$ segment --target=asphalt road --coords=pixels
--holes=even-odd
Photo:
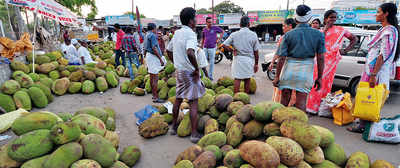
[[[136,145],[141,149],[142,155],[139,162],[135,167],[142,168],[165,168],[172,167],[175,160],[179,153],[183,151],[188,147],[193,145],[188,138],[179,138],[175,136],[166,135],[150,139],[144,139],[138,133],[138,128],[135,124],[136,120],[134,113],[150,103],[151,105],[151,95],[140,97],[125,94],[121,95],[118,88],[108,90],[104,94],[96,93],[89,95],[83,95],[79,94],[71,95],[65,95],[61,97],[56,97],[53,103],[43,109],[34,109],[34,111],[48,111],[56,113],[63,112],[68,112],[72,113],[83,107],[90,106],[107,107],[111,107],[115,109],[117,113],[116,119],[117,125],[117,130],[120,135],[120,152],[125,147],[129,145]],[[348,155],[354,152],[361,151],[367,153],[373,162],[378,159],[384,159],[400,167],[400,145],[391,145],[375,143],[368,143],[363,140],[360,134],[356,134],[347,132],[344,127],[334,125],[331,119],[315,117],[310,118],[311,123],[323,126],[332,130],[335,134],[336,143],[341,144]],[[263,72],[258,72],[255,76],[258,86],[257,93],[251,96],[251,101],[254,105],[259,102],[271,100],[272,92],[272,85]],[[382,111],[383,116],[392,116],[399,114],[399,110],[400,105],[398,105],[400,94],[392,94],[390,98]],[[226,75],[230,75],[230,63],[225,58],[221,63],[216,65],[215,74],[216,79]],[[273,46],[263,45],[262,54],[274,51]],[[0,141],[0,145],[8,142],[10,140]],[[6,134],[12,135],[10,130]]]

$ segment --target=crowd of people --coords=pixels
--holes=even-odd
[[[124,32],[118,24],[114,25],[116,31],[113,39],[116,41],[115,51],[117,67],[122,59],[122,65],[128,66],[131,80],[135,79],[131,65],[139,67],[145,63],[150,75],[150,81],[153,95],[152,99],[154,103],[162,103],[166,100],[159,99],[157,91],[158,75],[167,63],[166,55],[176,68],[176,99],[173,109],[173,128],[170,133],[175,135],[178,127],[177,122],[180,106],[184,99],[189,100],[192,129],[191,142],[197,142],[201,136],[197,131],[197,118],[198,100],[205,92],[205,88],[201,80],[201,74],[214,81],[214,63],[217,44],[221,43],[225,50],[231,50],[234,54],[231,70],[234,80],[234,93],[239,92],[240,84],[244,80],[245,92],[249,93],[250,79],[258,70],[259,51],[260,47],[257,34],[249,29],[250,23],[249,17],[243,16],[240,21],[240,30],[229,35],[223,43],[222,38],[227,34],[221,28],[213,25],[211,17],[206,19],[207,26],[203,29],[200,40],[197,39],[196,29],[196,10],[189,7],[183,9],[180,13],[180,19],[183,26],[179,29],[173,28],[168,34],[161,28],[150,22],[147,26],[147,32],[143,32],[133,27],[128,27]],[[322,24],[319,19],[313,19],[311,8],[305,5],[298,5],[295,17],[286,19],[283,23],[283,30],[284,34],[278,41],[278,47],[269,69],[273,68],[275,61],[277,70],[273,84],[275,88],[272,100],[287,106],[294,106],[312,115],[317,114],[322,100],[331,91],[336,69],[342,55],[350,51],[358,41],[357,37],[342,27],[335,25],[338,15],[337,11],[331,10],[326,11]],[[376,21],[381,23],[382,27],[368,45],[369,49],[367,59],[361,81],[369,82],[371,88],[378,84],[384,84],[388,87],[395,63],[399,56],[398,30],[397,9],[396,5],[392,3],[386,3],[379,6]],[[65,57],[73,64],[82,64],[93,62],[87,50],[87,42],[83,40],[79,41],[80,47],[76,50],[77,41],[71,41],[66,34],[63,50]],[[362,132],[367,121],[360,120],[347,130],[354,132]],[[351,43],[342,50],[343,42],[346,37]],[[124,60],[128,60],[128,65]]]

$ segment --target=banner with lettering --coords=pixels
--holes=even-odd
[[[32,11],[42,15],[50,19],[55,20],[59,22],[64,25],[69,25],[76,26],[80,24],[77,17],[68,9],[60,4],[53,0],[5,0],[8,4],[26,8]]]

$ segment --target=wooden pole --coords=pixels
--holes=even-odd
[[[214,11],[215,13],[214,8],[214,0],[212,0],[212,23],[214,23]]]

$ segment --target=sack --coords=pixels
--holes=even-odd
[[[150,105],[146,105],[148,106],[144,106],[146,107],[142,109],[137,112],[135,112],[135,117],[136,115],[137,120],[136,124],[139,126],[140,125],[146,120],[150,118],[153,114],[158,112],[158,109]]]
[[[376,142],[391,143],[396,144],[400,143],[400,115],[395,116],[397,117],[389,118],[382,118],[380,122],[374,123],[368,123],[363,134],[363,138],[365,141],[372,142]]]
[[[353,117],[360,118],[360,119],[369,121],[378,122],[380,119],[380,111],[384,104],[389,94],[389,92],[384,84],[381,84],[374,87],[376,88],[370,88],[368,82],[360,82],[359,86],[357,90],[357,93],[355,101],[355,107],[353,113]]]
[[[336,106],[332,108],[332,111],[334,120],[334,124],[341,126],[344,125],[351,123],[355,120],[354,119],[351,113],[352,106],[351,96],[349,93],[345,93],[341,102]]]
[[[332,111],[331,111],[333,107],[337,106],[342,100],[344,95],[342,91],[340,90],[336,92],[335,93],[334,95],[330,93],[324,98],[323,98],[319,108],[318,116],[323,117],[333,118],[332,117]]]

